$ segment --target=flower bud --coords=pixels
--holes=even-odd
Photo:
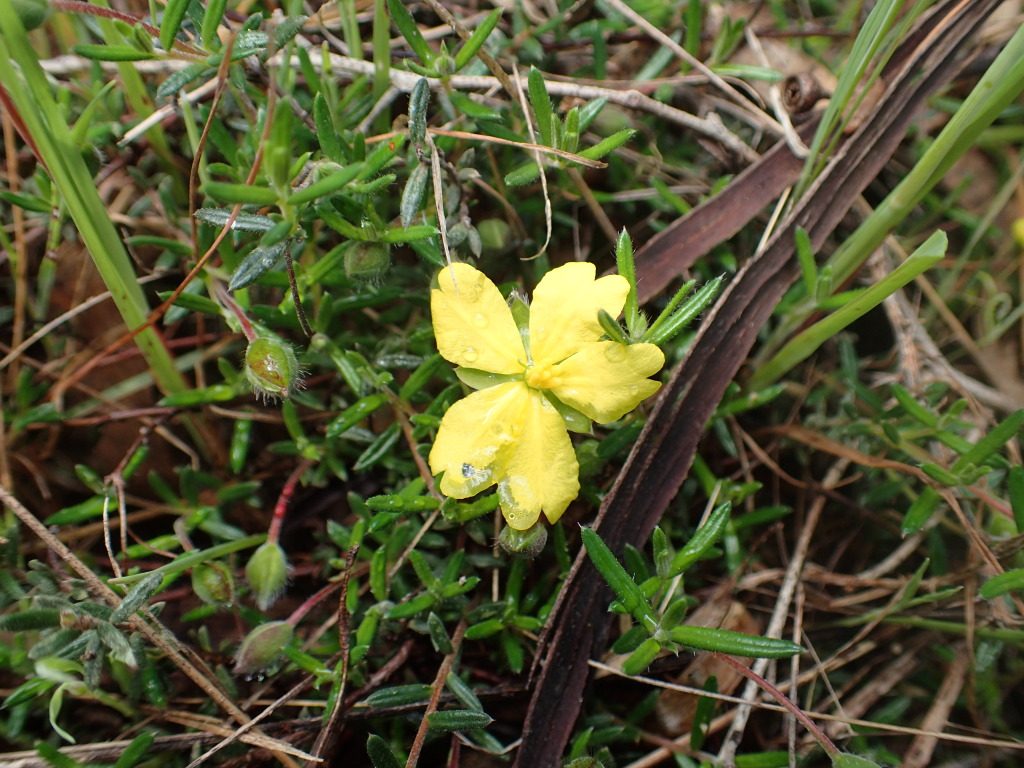
[[[390,250],[388,245],[384,243],[367,241],[351,241],[345,249],[344,254],[344,267],[347,278],[364,281],[373,281],[383,276],[390,266]]]
[[[205,603],[213,605],[225,605],[233,603],[235,599],[235,582],[233,573],[226,564],[217,561],[197,565],[192,571],[192,585],[194,593]]]
[[[10,0],[10,4],[13,9],[19,18],[26,31],[30,31],[37,28],[43,24],[49,16],[52,10],[48,0]]]
[[[251,676],[260,675],[277,662],[284,648],[291,642],[293,635],[293,626],[285,621],[273,621],[256,627],[246,636],[238,650],[233,673]]]
[[[517,530],[508,525],[503,528],[498,537],[498,543],[506,553],[532,559],[542,552],[548,536],[546,526],[541,522],[537,522],[527,530]]]
[[[245,568],[246,578],[253,591],[257,604],[261,610],[266,610],[283,592],[289,576],[289,567],[284,550],[277,542],[267,541],[255,551]]]
[[[245,374],[256,395],[265,399],[288,398],[301,381],[300,372],[293,348],[288,344],[277,339],[265,338],[258,338],[250,342],[245,355]]]

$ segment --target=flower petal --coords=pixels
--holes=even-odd
[[[548,272],[536,287],[530,312],[530,349],[534,363],[557,363],[574,353],[585,343],[598,341],[604,333],[598,321],[598,310],[603,309],[616,318],[623,308],[629,288],[626,279],[618,275],[611,275],[595,280],[596,268],[589,262],[571,262]]]
[[[441,271],[438,277],[439,288],[431,291],[431,311],[438,349],[444,358],[457,365],[502,374],[511,374],[523,371],[525,352],[519,332],[508,306],[495,285],[484,274],[467,264],[454,263]]]
[[[625,345],[610,340],[588,344],[552,370],[560,381],[559,386],[552,389],[552,394],[564,403],[573,407],[599,423],[606,423],[617,420],[659,389],[661,384],[648,378],[664,366],[664,355],[656,345],[646,343]]]
[[[528,406],[528,389],[523,382],[510,382],[472,393],[449,408],[442,419],[437,437],[429,455],[431,473],[445,472],[440,484],[441,493],[458,499],[469,498],[505,477],[510,446],[520,430],[524,411]]]
[[[550,523],[556,522],[579,492],[578,463],[562,417],[540,392],[528,388],[529,398],[521,416],[519,437],[510,447],[505,468],[505,477],[499,482],[498,489],[503,514],[509,526],[518,530],[525,530],[535,523],[542,511]]]

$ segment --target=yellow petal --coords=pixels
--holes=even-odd
[[[482,273],[467,264],[455,263],[442,270],[438,277],[439,288],[431,291],[431,309],[435,335],[439,352],[449,361],[464,367],[483,370],[491,373],[508,374],[522,372],[525,353],[520,335],[507,304],[495,285]]]
[[[579,468],[572,445],[561,416],[540,392],[531,389],[520,422],[521,429],[515,442],[509,448],[504,477],[499,482],[498,489],[503,514],[509,526],[518,530],[525,530],[535,523],[542,511],[550,523],[556,522],[579,491],[578,472]]]
[[[534,363],[558,363],[575,352],[584,344],[597,341],[604,333],[598,321],[598,309],[604,309],[613,317],[617,317],[622,310],[628,291],[628,281],[619,275],[611,275],[595,280],[596,267],[586,262],[572,262],[552,270],[545,275],[534,291],[530,312],[530,348]]]
[[[607,423],[619,419],[660,388],[660,383],[647,378],[661,369],[664,364],[664,355],[656,345],[646,343],[625,345],[610,340],[585,345],[581,350],[552,369],[560,385],[552,389],[552,394],[564,403],[580,411],[598,423]]]
[[[496,483],[505,476],[509,450],[520,430],[524,411],[528,406],[527,387],[521,382],[510,382],[472,393],[449,408],[442,419],[438,434],[429,456],[429,463],[432,474],[445,473],[440,484],[440,491],[448,496],[460,499],[469,497]]]

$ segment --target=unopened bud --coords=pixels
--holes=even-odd
[[[546,527],[543,522],[538,522],[526,530],[518,530],[506,525],[498,536],[498,543],[507,553],[530,559],[534,558],[542,552],[548,536]]]
[[[352,241],[346,248],[344,254],[344,267],[347,278],[356,280],[373,282],[382,276],[390,266],[391,261],[389,246],[385,243],[365,241]]]
[[[204,603],[215,605],[225,605],[233,603],[235,599],[235,582],[233,573],[227,565],[218,561],[197,565],[192,571],[192,586],[195,593]]]
[[[301,381],[299,366],[293,348],[288,344],[277,339],[258,338],[249,343],[245,356],[245,374],[256,395],[266,399],[288,398]]]
[[[257,604],[261,610],[266,610],[284,591],[289,575],[289,567],[284,549],[278,543],[268,541],[261,545],[252,556],[245,568],[246,578],[253,591]]]
[[[243,641],[237,653],[233,673],[250,676],[261,675],[278,661],[284,649],[291,641],[294,633],[292,625],[284,621],[272,621],[254,628]]]
[[[26,31],[35,29],[42,25],[49,16],[52,10],[48,0],[10,0],[10,5],[20,20]]]

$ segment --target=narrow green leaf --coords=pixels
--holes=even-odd
[[[997,575],[987,580],[980,588],[979,594],[983,599],[990,600],[1011,591],[1024,592],[1024,569],[1014,569]]]
[[[374,768],[403,768],[403,764],[394,756],[384,739],[376,735],[372,734],[368,737],[367,748],[367,753],[370,758]]]
[[[759,658],[787,658],[804,652],[802,647],[787,640],[757,636],[716,628],[685,625],[671,629],[670,635],[672,640],[691,649],[720,652],[725,654]]]
[[[200,34],[200,40],[203,47],[207,50],[213,50],[214,43],[219,43],[218,32],[218,28],[220,25],[226,8],[227,0],[208,0]]]
[[[163,18],[160,25],[160,42],[165,51],[170,52],[173,48],[173,44],[187,12],[190,0],[168,0],[164,10]]]
[[[20,632],[47,629],[60,626],[60,611],[55,609],[29,609],[0,616],[0,631]]]
[[[528,184],[534,181],[540,176],[542,164],[533,159],[522,165],[505,175],[504,180],[505,184],[509,186],[519,186]]]
[[[375,393],[362,398],[344,411],[329,424],[326,429],[327,438],[334,439],[353,427],[388,402],[387,396],[380,393]]]
[[[552,107],[542,74],[537,68],[532,67],[528,76],[528,87],[529,99],[537,119],[537,128],[540,138],[540,143],[546,146],[553,147],[552,119],[553,115]]]
[[[478,52],[498,23],[502,12],[502,8],[496,8],[490,12],[486,18],[479,24],[470,37],[455,55],[455,71],[460,70],[469,63],[473,56]]]
[[[657,622],[653,609],[634,580],[625,570],[611,551],[596,532],[588,527],[583,527],[581,531],[582,539],[588,555],[595,566],[615,593],[622,605],[652,634],[657,628]]]
[[[273,205],[279,201],[278,193],[268,187],[226,182],[207,181],[202,187],[203,192],[209,196],[227,203],[238,204]]]
[[[232,222],[231,226],[233,230],[258,232],[262,233],[269,231],[279,223],[267,216],[252,214],[239,213]],[[205,223],[218,227],[222,227],[226,225],[232,215],[230,210],[215,208],[201,208],[194,213],[195,217]]]
[[[446,710],[431,713],[427,717],[428,724],[431,731],[438,732],[459,732],[485,728],[494,721],[487,713],[470,710]]]
[[[430,178],[430,167],[424,163],[417,163],[410,173],[403,191],[400,203],[400,220],[403,227],[407,229],[422,209]]]
[[[1008,477],[1008,490],[1012,511],[1018,534],[1024,532],[1024,467],[1017,465],[1010,469]]]
[[[409,119],[409,141],[415,145],[422,144],[425,138],[427,125],[430,96],[430,89],[428,79],[420,77],[416,83],[410,96],[408,113]]]
[[[165,98],[173,96],[205,72],[214,70],[209,64],[204,62],[199,62],[188,65],[184,68],[169,75],[160,85],[157,89],[157,98]]]
[[[128,45],[102,45],[85,44],[72,46],[72,52],[90,60],[118,62],[137,61],[147,60],[155,58],[155,54]]]
[[[392,21],[400,33],[425,66],[430,67],[436,55],[420,32],[416,23],[410,14],[403,0],[386,0]]]
[[[628,141],[636,132],[634,129],[625,129],[619,131],[596,144],[583,150],[578,153],[580,157],[592,160],[596,160],[601,158],[610,153]]]
[[[936,232],[890,274],[863,291],[848,304],[794,337],[752,376],[750,386],[754,389],[760,389],[776,381],[796,365],[809,357],[826,341],[832,338],[851,323],[878,305],[888,297],[939,261],[945,253],[947,242],[946,234],[940,230]]]
[[[623,332],[623,330],[618,323],[605,309],[601,308],[598,313],[598,319],[601,326],[610,339],[624,345],[628,344],[628,340]]]
[[[150,573],[140,580],[123,599],[120,605],[116,608],[111,616],[111,623],[119,623],[127,621],[129,617],[142,608],[159,589],[163,580],[162,574],[156,573]]]
[[[1024,425],[1024,409],[1015,412],[1001,422],[980,440],[968,451],[962,454],[950,469],[956,473],[970,465],[981,465],[1007,442],[1015,437]]]
[[[344,163],[345,159],[337,132],[330,112],[330,108],[322,93],[318,92],[314,98],[313,109],[314,124],[318,140],[322,150],[327,158],[337,163]]]
[[[624,661],[622,668],[624,673],[628,675],[637,675],[644,671],[657,657],[662,650],[661,644],[653,638],[649,637],[641,643],[637,649]]]
[[[721,536],[725,530],[731,510],[731,503],[725,503],[715,508],[704,522],[687,543],[676,555],[672,564],[671,573],[673,577],[684,572],[713,546]]]
[[[286,242],[271,246],[258,246],[250,252],[232,274],[228,287],[230,291],[235,291],[248,286],[260,278],[276,265],[287,248],[289,243]]]
[[[357,163],[330,174],[307,186],[295,192],[288,197],[289,204],[296,205],[304,204],[336,192],[351,182],[358,176],[362,165]]]
[[[911,505],[905,514],[901,529],[901,535],[907,536],[917,532],[926,524],[942,502],[942,498],[936,490],[929,486],[924,489]]]

